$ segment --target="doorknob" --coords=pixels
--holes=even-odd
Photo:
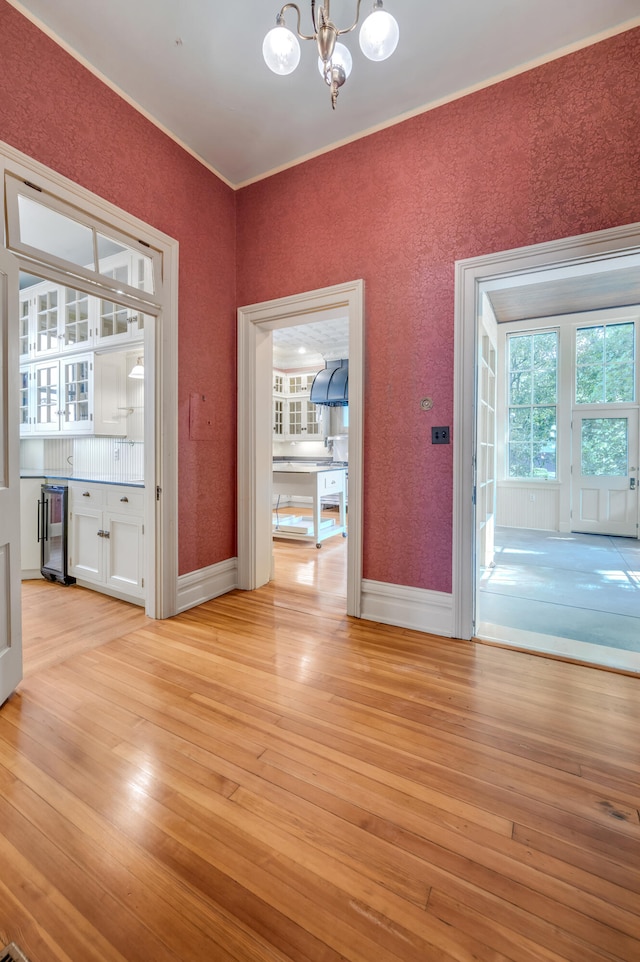
[[[633,491],[636,487],[636,479],[632,477],[632,478],[629,479],[629,488]]]

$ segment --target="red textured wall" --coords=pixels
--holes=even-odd
[[[235,316],[235,198],[234,192],[56,45],[10,5],[0,0],[0,139],[180,241],[179,260],[179,571],[183,573],[235,556],[236,323]],[[215,401],[217,441],[190,441],[188,435],[188,404],[190,392],[205,393]]]
[[[238,196],[238,303],[248,304],[358,278],[365,279],[366,324],[365,349],[364,578],[442,591],[451,591],[452,519],[452,447],[430,445],[431,426],[453,424],[453,358],[454,264],[456,260],[640,220],[640,30],[636,29],[444,106],[243,189]],[[419,399],[429,394],[435,401],[432,413],[420,412]]]
[[[234,193],[34,27],[4,0],[0,0],[0,138],[180,241],[179,344],[179,565],[181,574],[235,555],[235,307],[361,277],[366,283],[365,561],[365,578],[444,591],[451,589],[452,447],[429,445],[431,425],[453,423],[453,293],[454,260],[640,220],[640,30],[631,31],[374,135]],[[191,391],[213,396],[218,414],[215,442],[188,440],[188,401]],[[436,398],[433,413],[422,413],[417,402],[427,394]],[[326,191],[335,194],[328,214]]]

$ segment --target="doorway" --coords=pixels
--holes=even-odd
[[[21,270],[36,273],[46,280],[65,282],[84,294],[108,297],[114,304],[114,319],[120,307],[127,308],[127,322],[135,310],[144,311],[145,400],[143,422],[140,426],[145,438],[143,474],[147,491],[143,508],[146,550],[145,575],[146,613],[153,618],[167,618],[177,610],[177,473],[175,462],[177,443],[177,425],[175,415],[177,408],[177,242],[6,144],[1,144],[0,162],[7,199],[5,245],[13,251]],[[139,276],[128,285],[107,270],[91,272],[83,267],[84,260],[67,260],[73,245],[51,251],[40,250],[34,240],[35,221],[29,221],[30,236],[21,234],[20,209],[32,213],[40,203],[60,225],[73,220],[76,230],[100,239],[92,245],[100,258],[113,251],[104,244],[140,246],[144,267]],[[147,267],[153,257],[157,259],[154,269],[156,281],[151,291],[147,284]],[[18,284],[11,296],[15,303],[11,310],[18,331]]]
[[[530,318],[554,313],[548,298],[562,296],[564,305],[558,313],[640,303],[640,224],[458,263],[456,273],[456,436],[454,440],[455,511],[454,524],[454,633],[459,637],[483,636],[476,626],[478,558],[490,565],[492,551],[503,551],[504,532],[496,525],[495,452],[491,447],[491,431],[483,433],[483,410],[493,416],[491,396],[481,399],[483,385],[491,382],[486,361],[494,347],[491,330],[476,330],[477,317],[483,315],[482,295],[490,291],[507,311],[517,311],[519,302],[529,301]],[[591,662],[638,671],[637,655],[617,652],[578,650],[555,652]],[[500,641],[541,650],[534,621],[527,637],[515,641],[508,627]],[[599,496],[588,484],[588,476],[583,477],[586,513],[592,513]],[[604,430],[622,430],[618,424],[602,426]],[[609,498],[609,485],[599,485]],[[637,460],[629,462],[629,467],[637,467]],[[567,531],[558,534],[566,540]]]
[[[238,587],[250,591],[268,582],[273,572],[272,526],[272,454],[273,330],[344,318],[348,321],[349,337],[349,536],[347,540],[347,614],[360,617],[362,564],[363,361],[363,280],[347,283],[238,309]]]

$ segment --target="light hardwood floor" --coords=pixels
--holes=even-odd
[[[150,622],[139,609],[110,603],[100,610],[101,596],[67,589],[27,585],[24,596],[27,678],[0,712],[0,943],[15,939],[33,962],[467,962],[634,962],[640,958],[640,680],[507,650],[450,640],[347,618],[344,614],[344,545],[331,540],[320,549],[279,541],[275,582],[256,592],[230,594],[165,622]],[[42,644],[66,634],[68,645],[49,665]],[[67,631],[57,619],[72,612],[77,627]]]

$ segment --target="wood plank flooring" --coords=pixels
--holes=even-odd
[[[253,593],[234,592],[163,623],[146,619],[141,609],[108,600],[100,637],[99,596],[51,586],[60,600],[54,604],[37,583],[26,585],[24,607],[27,678],[0,712],[0,943],[16,941],[33,962],[286,962],[634,962],[640,958],[640,679],[346,618],[343,541],[331,538],[321,548],[278,541],[275,582]],[[66,634],[53,624],[70,605],[76,623],[58,657],[43,652],[43,639]]]

